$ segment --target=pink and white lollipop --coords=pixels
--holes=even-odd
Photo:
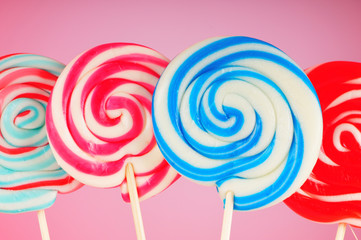
[[[58,162],[71,176],[83,183],[91,186],[104,188],[120,186],[124,200],[129,201],[128,189],[126,175],[126,166],[133,166],[134,174],[138,193],[141,200],[148,198],[162,191],[172,184],[180,176],[168,165],[157,146],[153,132],[151,115],[152,95],[157,82],[169,60],[154,50],[140,45],[125,43],[111,43],[101,45],[84,52],[70,62],[60,76],[52,93],[46,119],[49,141]]]

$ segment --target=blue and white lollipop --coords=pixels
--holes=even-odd
[[[234,192],[234,210],[248,210],[259,209],[279,203],[296,191],[306,180],[316,162],[321,145],[322,131],[322,114],[316,93],[311,83],[300,67],[281,50],[263,41],[247,37],[234,36],[213,38],[197,43],[174,58],[163,73],[155,90],[153,102],[153,120],[155,136],[162,152],[168,162],[182,175],[205,185],[216,185],[223,200],[228,192]]]

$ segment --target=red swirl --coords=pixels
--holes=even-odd
[[[361,63],[349,62],[331,62],[317,66],[306,71],[315,88],[320,100],[323,116],[324,130],[322,147],[319,158],[309,178],[298,192],[285,201],[288,206],[298,214],[308,219],[319,222],[332,223],[347,223],[357,227],[361,227],[361,119]]]

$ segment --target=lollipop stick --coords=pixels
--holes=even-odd
[[[348,225],[352,233],[356,240],[358,240],[358,238],[355,233],[352,227],[350,226],[352,225]]]
[[[340,223],[338,226],[337,232],[335,240],[343,240],[345,235],[346,227],[347,225],[344,223]]]
[[[38,219],[41,233],[42,239],[43,240],[50,240],[50,238],[47,223],[46,219],[45,212],[44,210],[39,210],[37,216],[38,214]]]
[[[230,238],[231,227],[233,211],[234,201],[234,193],[231,191],[230,191],[226,193],[225,206],[224,212],[222,229],[221,240],[229,240]]]
[[[137,239],[140,240],[145,240],[145,235],[143,223],[140,209],[139,200],[136,184],[135,179],[133,167],[131,163],[126,164],[126,175],[127,183],[130,199],[130,200],[133,216],[136,231]]]

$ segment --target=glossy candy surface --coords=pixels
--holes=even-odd
[[[322,147],[318,160],[310,176],[300,190],[285,201],[288,206],[298,214],[306,218],[317,222],[332,223],[347,223],[361,228],[361,133],[361,63],[340,61],[325,63],[306,70],[307,74],[315,87],[320,100],[323,115],[324,129]]]
[[[154,50],[140,45],[125,43],[111,43],[95,47],[81,54],[69,63],[61,75],[52,93],[46,119],[49,139],[57,161],[68,173],[81,182],[88,185],[98,187],[110,187],[121,186],[123,199],[129,202],[129,196],[125,179],[125,168],[127,163],[133,164],[139,196],[141,200],[152,196],[162,191],[175,181],[179,176],[175,170],[171,168],[165,160],[156,144],[152,128],[151,105],[153,91],[161,73],[167,65],[169,60]]]
[[[278,203],[296,191],[307,178],[317,159],[322,137],[322,115],[316,94],[306,75],[287,55],[277,48],[263,41],[246,37],[219,37],[209,39],[196,44],[179,54],[168,66],[160,78],[154,94],[153,107],[153,118],[156,139],[167,161],[181,174],[202,184],[209,185],[216,185],[223,200],[228,191],[234,192],[235,196],[234,210],[248,210],[257,209]]]
[[[82,185],[62,170],[56,162],[48,144],[45,125],[45,111],[50,93],[64,65],[50,58],[31,54],[11,54],[0,58],[0,162],[0,212],[14,213],[44,209],[51,206],[55,200],[57,192],[70,192],[78,188]]]

